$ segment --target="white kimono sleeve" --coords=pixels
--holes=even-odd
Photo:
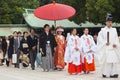
[[[94,54],[96,50],[96,45],[93,39],[93,37],[91,37],[91,46],[90,51],[91,49]]]
[[[101,29],[102,30],[98,33],[97,42],[97,50],[98,52],[102,50],[104,47],[105,45],[106,47],[106,42],[103,37],[103,30]]]
[[[73,43],[71,37],[70,37],[67,42],[67,45],[65,51],[64,62],[68,63],[71,62],[71,52],[73,49],[72,45],[73,47]]]
[[[86,55],[85,54],[86,52],[87,54],[89,50],[90,50],[86,44],[85,45],[85,40],[82,35],[81,40],[81,44],[82,50],[81,50],[83,55]],[[83,53],[84,53],[84,54],[83,54]]]
[[[103,62],[105,58],[103,58],[107,55],[105,54],[106,48],[106,42],[103,36],[104,29],[103,31],[102,28],[98,35],[97,41],[97,45],[96,52],[98,55],[98,61],[99,59],[100,63],[104,63]]]
[[[116,47],[115,51],[120,61],[120,45],[118,36],[117,31],[115,28],[115,41],[114,42],[116,43],[113,43],[117,45],[117,49]]]

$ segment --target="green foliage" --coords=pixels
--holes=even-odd
[[[88,21],[93,22],[94,21],[94,23],[97,23],[99,19],[98,19],[98,16],[99,15],[98,12],[95,10],[95,4],[97,0],[88,0],[86,1],[86,8],[88,9],[86,10],[87,19]],[[95,14],[93,14],[94,12]],[[96,14],[96,15],[95,15]]]
[[[120,23],[120,0],[114,0],[113,3],[114,3],[113,8],[114,6],[114,12],[112,13],[113,17],[113,21],[117,23]]]
[[[73,6],[76,10],[77,11],[75,16],[74,16],[69,20],[73,20],[75,23],[79,24],[84,22],[87,21],[94,22],[92,23],[97,24],[99,23],[103,24],[105,23],[106,15],[107,13],[111,13],[113,16],[113,22],[120,23],[120,5],[119,7],[120,3],[120,0],[62,0],[63,3],[66,4]]]
[[[52,0],[40,0],[41,4],[39,5],[42,6],[48,4],[52,2]]]
[[[22,14],[24,10],[22,9],[27,8],[35,8],[39,6],[39,0],[1,0],[0,3],[0,24],[12,23],[13,24],[22,23],[23,18]]]
[[[62,0],[40,0],[40,6],[42,6],[53,2],[54,1],[58,3],[62,3]],[[63,1],[64,1],[65,0],[63,0]]]
[[[106,17],[106,13],[111,13],[113,16],[113,22],[120,23],[120,0],[0,0],[0,24],[8,23],[12,23],[14,24],[18,23],[22,23],[23,18],[22,16],[23,10],[24,12],[23,8],[32,8],[32,9],[36,8],[40,5],[44,5],[52,2],[53,1],[59,2],[65,4],[69,5],[75,8],[76,10],[76,15],[69,19],[72,21],[73,21],[78,24],[84,23],[85,21],[89,21],[94,23],[95,24],[101,23],[104,24]]]
[[[104,24],[106,17],[106,13],[113,13],[115,10],[114,6],[113,8],[114,3],[113,0],[87,0],[86,3],[86,9],[87,7],[86,13],[88,17],[88,21],[95,23],[95,24],[100,23]]]
[[[62,2],[65,4],[69,5],[75,8],[76,9],[76,13],[75,16],[74,16],[69,20],[73,21],[78,24],[83,23],[85,22],[87,18],[86,15],[86,10],[85,3],[86,5],[86,0],[63,0]]]

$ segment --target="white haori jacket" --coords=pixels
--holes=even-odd
[[[98,35],[97,42],[97,47],[96,51],[99,55],[99,59],[100,63],[105,63],[103,62],[110,63],[118,63],[120,60],[120,46],[118,37],[117,33],[116,28],[111,28],[113,27],[109,28],[107,26],[103,28],[102,28]],[[106,45],[107,41],[107,32],[109,32],[109,41],[110,45],[108,46]],[[117,45],[117,47],[115,48],[113,48],[113,44]]]
[[[77,36],[75,36],[71,35],[68,40],[65,52],[64,61],[67,63],[71,63],[72,61],[72,64],[79,65],[81,64],[80,59],[80,52],[81,54],[80,49],[81,47],[80,42],[80,38]],[[75,49],[76,46],[79,50],[77,52]],[[77,41],[77,45],[76,45],[74,40],[76,39]]]
[[[85,34],[81,36],[81,40],[82,48],[82,61],[84,64],[84,59],[85,57],[88,63],[92,63],[93,59],[93,54],[95,54],[95,51],[96,45],[94,41],[92,36],[90,35],[85,35]],[[89,46],[87,42],[87,37],[88,38],[90,42]],[[90,49],[92,51],[93,52],[89,53]]]

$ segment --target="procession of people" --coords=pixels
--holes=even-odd
[[[40,59],[41,62],[39,63],[44,72],[47,72],[56,70],[61,71],[67,66],[67,72],[71,75],[76,75],[81,73],[88,74],[91,72],[96,70],[95,62],[95,58],[97,57],[101,65],[101,74],[103,78],[109,77],[112,78],[118,78],[119,75],[117,71],[117,66],[120,60],[120,45],[117,33],[117,30],[114,28],[112,28],[112,19],[111,14],[107,14],[106,21],[106,26],[103,28],[102,28],[98,34],[97,40],[94,40],[93,36],[89,34],[89,30],[90,29],[86,28],[83,30],[83,34],[80,38],[77,34],[77,29],[73,28],[71,31],[69,36],[67,36],[67,38],[63,36],[64,29],[62,26],[58,26],[53,34],[52,32],[51,34],[49,24],[45,24],[44,27],[44,31],[40,35],[36,35],[34,29],[30,29],[30,33],[25,31],[23,34],[19,31],[20,32],[15,31],[12,36],[8,37],[5,37],[5,39],[0,38],[0,65],[1,67],[4,63],[9,67],[11,67],[13,64],[15,68],[20,68],[20,65],[22,65],[22,67],[28,67],[30,64],[32,70],[35,70],[36,67],[35,62],[37,62],[36,60],[37,56],[39,60]],[[38,54],[42,55],[38,57],[37,54]]]

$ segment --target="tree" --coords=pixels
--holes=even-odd
[[[86,1],[86,5],[87,11],[86,9],[87,20],[91,22],[97,23],[99,19],[98,18],[99,15],[95,8],[95,4],[97,0],[88,0]],[[95,14],[96,14],[96,15],[95,16]]]
[[[95,24],[100,23],[104,24],[104,23],[106,19],[106,15],[107,13],[111,13],[113,16],[113,22],[120,23],[120,17],[119,19],[120,15],[119,16],[120,12],[120,9],[119,11],[120,8],[119,9],[120,2],[120,0],[87,0],[86,3],[86,8],[87,8],[86,12],[88,19],[88,21],[95,23]]]
[[[5,0],[1,0],[0,5],[0,24],[5,24],[9,23],[13,24],[22,23],[23,17],[22,15],[24,11],[24,8],[33,8],[33,9],[39,6],[39,1],[37,0],[9,0],[11,1]]]
[[[88,21],[92,22],[96,24],[100,23],[104,24],[106,17],[106,13],[111,13],[113,16],[113,22],[120,23],[120,9],[119,4],[120,6],[120,0],[55,0],[57,2],[69,5],[75,8],[76,10],[76,14],[74,16],[70,18],[70,20],[76,22],[74,23],[80,24],[85,22]],[[35,9],[36,8],[40,5],[44,5],[52,2],[53,0],[9,0],[11,1],[5,0],[0,0],[0,24],[9,23],[15,24],[20,23],[22,23],[23,17],[22,15],[24,11],[23,7],[24,8],[31,8]]]
[[[83,23],[86,21],[89,21],[95,23],[93,24],[97,24],[99,23],[104,24],[106,19],[106,15],[107,13],[111,13],[113,16],[113,22],[120,23],[120,9],[119,4],[120,6],[120,0],[62,0],[63,3],[66,4],[73,6],[76,10],[76,15],[71,18],[70,20],[71,20],[78,24]]]
[[[86,5],[86,0],[62,0],[63,3],[71,6],[75,8],[76,10],[76,14],[71,18],[69,19],[72,21],[73,21],[78,24],[84,23],[87,19],[86,14],[86,10],[85,3]]]
[[[40,0],[41,4],[39,5],[41,6],[51,3],[52,0]]]
[[[6,23],[4,22],[11,23],[11,20],[9,19],[10,15],[8,15],[10,11],[9,5],[3,0],[1,0],[0,5],[0,23]]]
[[[113,21],[117,23],[120,23],[120,5],[119,7],[120,3],[120,0],[115,0],[113,1],[114,5],[113,6],[115,10],[114,11],[112,14],[113,16]]]

